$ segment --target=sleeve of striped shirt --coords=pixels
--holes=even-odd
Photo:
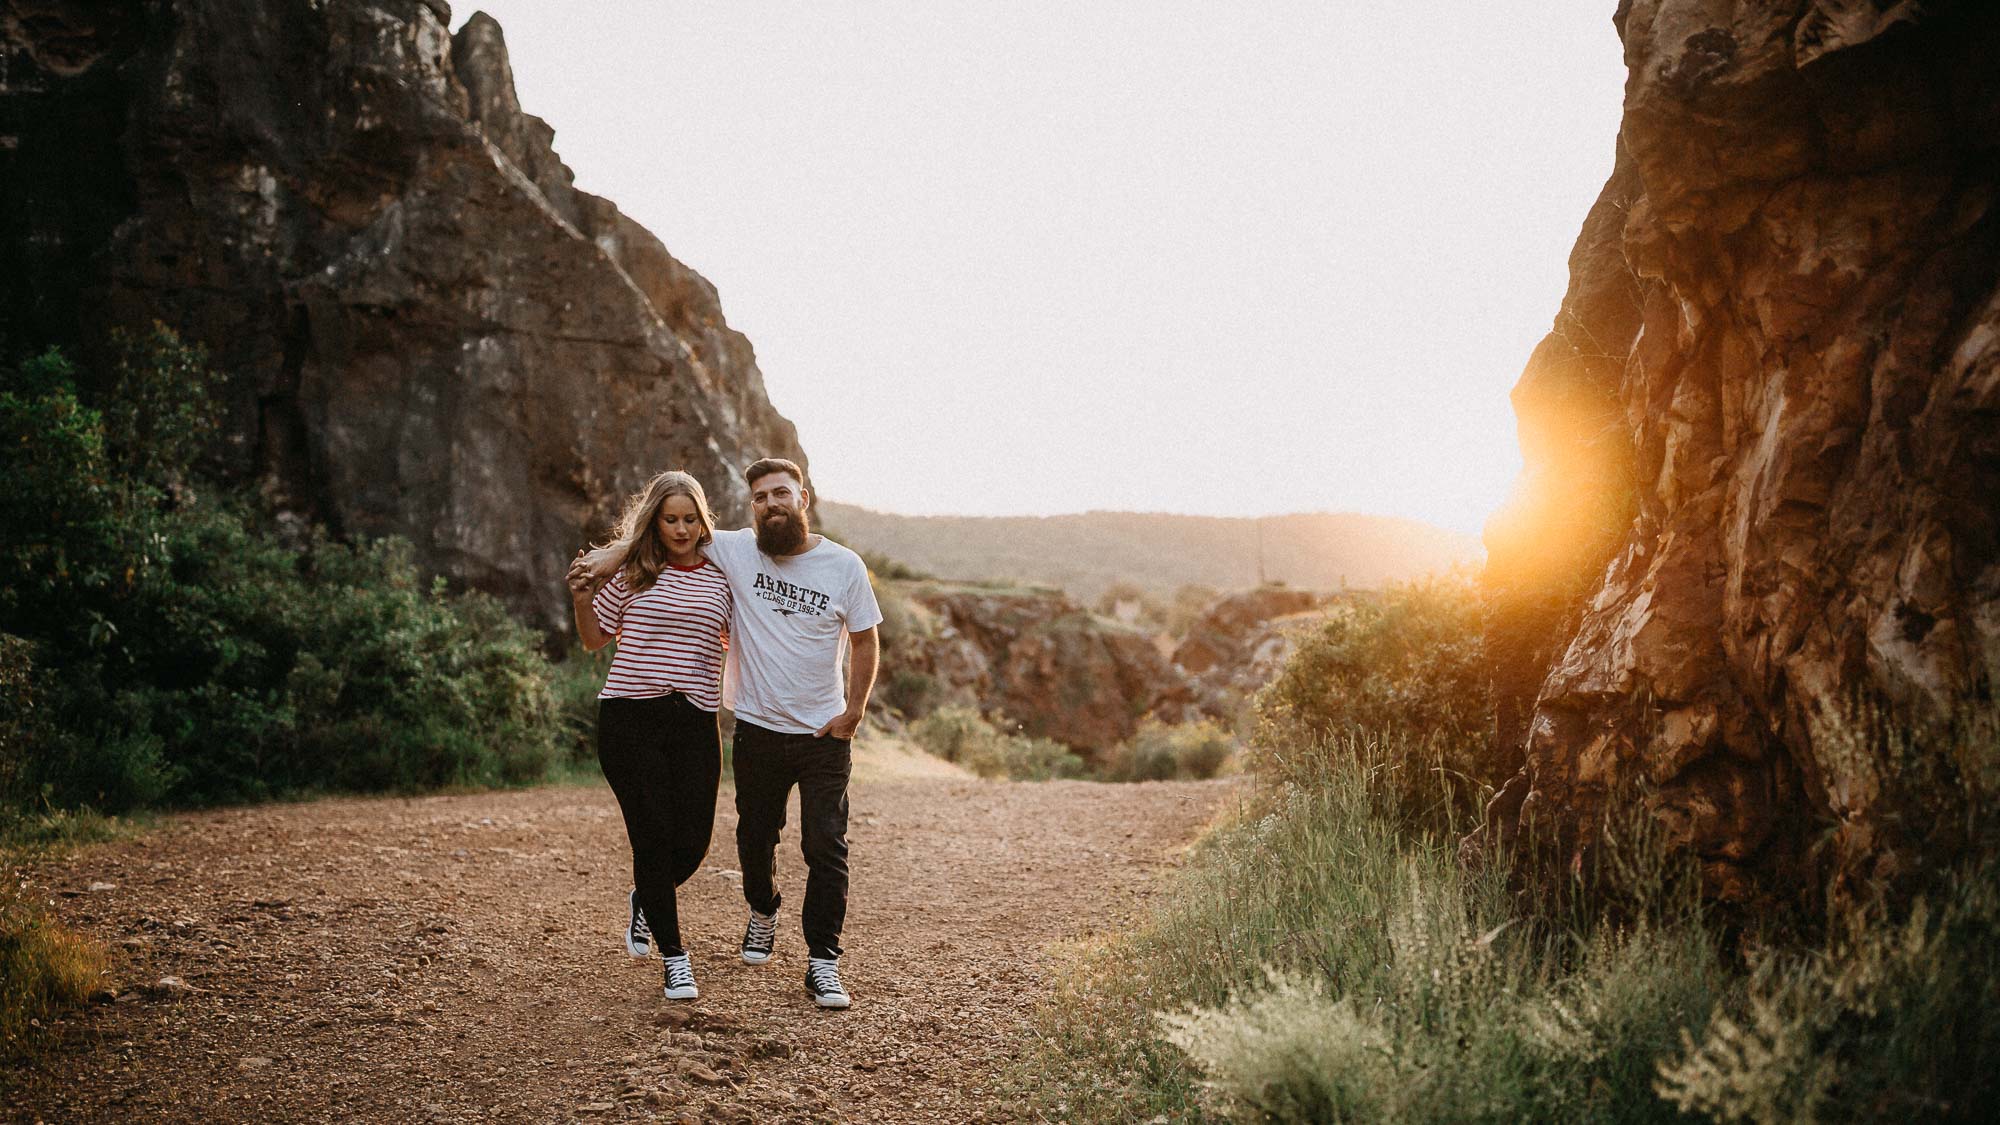
[[[592,605],[601,630],[608,635],[615,635],[619,633],[625,608],[631,597],[621,570],[601,585],[593,597]]]

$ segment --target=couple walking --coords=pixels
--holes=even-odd
[[[800,789],[802,851],[809,872],[800,922],[809,951],[805,988],[819,1007],[844,1008],[851,1003],[838,969],[848,881],[846,832],[852,739],[863,715],[877,667],[879,610],[863,563],[854,552],[811,531],[804,474],[792,461],[768,457],[746,468],[754,528],[717,531],[700,483],[684,472],[661,473],[629,501],[613,544],[580,554],[567,573],[577,628],[586,650],[620,642],[600,696],[597,753],[622,809],[633,854],[634,885],[625,944],[636,957],[658,950],[665,961],[665,997],[690,1000],[699,994],[679,926],[676,888],[699,868],[710,839],[721,764],[717,708],[727,704],[736,716],[733,747],[738,852],[749,916],[739,954],[747,964],[764,964],[772,957],[781,898],[775,887],[775,854],[791,788]],[[843,680],[842,651],[852,650]]]

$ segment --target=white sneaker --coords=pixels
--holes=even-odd
[[[774,944],[776,925],[776,914],[761,914],[751,908],[741,948],[741,959],[747,964],[764,964],[770,960]]]
[[[698,998],[698,992],[688,955],[683,953],[664,957],[664,997],[670,1000],[684,1000]]]
[[[844,1009],[850,1006],[851,1000],[840,979],[837,960],[813,957],[809,961],[805,977],[806,989],[819,1007],[834,1009]]]
[[[639,958],[649,957],[652,952],[652,942],[649,926],[639,905],[634,890],[629,896],[628,926],[623,936],[626,949],[631,956]]]

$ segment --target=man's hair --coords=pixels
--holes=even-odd
[[[744,478],[747,484],[752,486],[763,477],[780,472],[790,474],[799,484],[803,490],[806,486],[806,478],[804,473],[796,463],[788,459],[773,457],[758,459],[744,470]]]

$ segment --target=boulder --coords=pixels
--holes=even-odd
[[[563,571],[572,549],[609,525],[622,498],[658,470],[683,467],[702,479],[725,523],[748,518],[740,466],[764,454],[805,461],[792,426],[770,406],[748,341],[728,327],[713,288],[609,202],[576,189],[546,124],[519,107],[500,26],[478,14],[454,38],[442,0],[336,0],[315,4],[230,0],[166,0],[142,5],[4,0],[0,23],[0,351],[10,356],[58,343],[92,357],[112,329],[161,320],[209,349],[214,366],[231,377],[228,472],[259,483],[278,506],[352,535],[407,537],[424,565],[503,599],[551,632],[568,627]]]
[[[1491,809],[1502,834],[1533,823],[1567,866],[1586,865],[1599,822],[1620,801],[1640,801],[1674,845],[1699,857],[1713,894],[1746,903],[1787,900],[1835,875],[1837,887],[1895,877],[1935,835],[1912,790],[1979,784],[1921,739],[1912,762],[1877,725],[1932,732],[1992,710],[2000,656],[2000,192],[2000,5],[1627,0],[1617,18],[1630,71],[1615,171],[1576,244],[1569,295],[1514,391],[1526,467],[1514,501],[1488,526],[1490,642],[1504,747],[1523,764]]]

